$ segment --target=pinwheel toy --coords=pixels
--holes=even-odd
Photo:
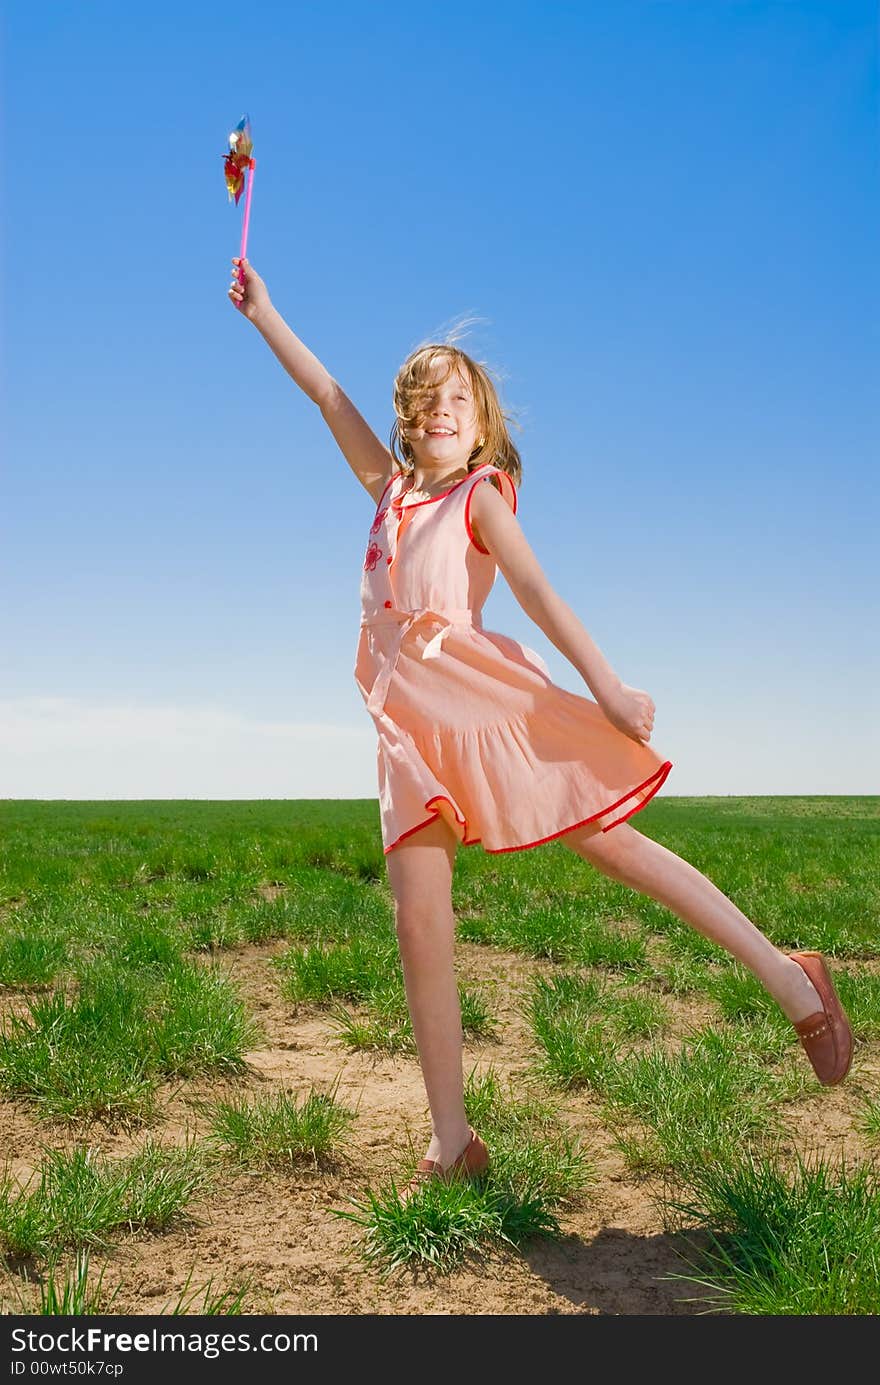
[[[253,144],[249,118],[247,113],[228,136],[229,152],[224,156],[224,169],[229,201],[238,205],[244,185],[246,169],[251,173],[248,178],[238,272],[239,283],[244,283],[245,278],[241,263],[245,259],[254,173],[256,162],[253,155]]]

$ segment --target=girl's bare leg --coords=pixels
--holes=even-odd
[[[467,1146],[470,1136],[463,1100],[463,1040],[459,998],[453,963],[454,921],[451,890],[454,862],[458,839],[449,825],[441,818],[419,830],[386,854],[387,871],[395,903],[395,920],[409,1011],[432,1116],[432,1137],[425,1156],[447,1168]]]
[[[822,1001],[803,969],[769,941],[720,889],[687,861],[624,822],[606,833],[589,826],[561,835],[558,840],[594,865],[606,875],[660,902],[696,929],[728,951],[754,973],[793,1023],[823,1009]]]

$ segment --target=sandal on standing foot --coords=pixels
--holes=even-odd
[[[426,1183],[435,1179],[447,1182],[459,1177],[474,1178],[485,1172],[489,1163],[488,1147],[470,1126],[470,1139],[461,1154],[444,1170],[438,1160],[423,1159],[418,1162],[413,1176],[398,1195],[400,1201],[405,1203]]]
[[[823,1008],[793,1024],[819,1081],[824,1085],[834,1085],[843,1080],[850,1068],[853,1051],[853,1035],[849,1020],[841,1004],[822,954],[817,951],[800,951],[787,954],[800,965],[818,992]]]

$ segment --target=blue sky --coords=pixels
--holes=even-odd
[[[9,0],[3,23],[3,83],[14,150],[3,208],[3,470],[0,796],[16,798],[375,798],[375,731],[353,680],[362,558],[373,510],[317,411],[225,297],[244,210],[228,203],[221,165],[229,130],[249,111],[257,160],[248,251],[279,309],[387,442],[394,372],[412,347],[465,313],[481,319],[462,345],[499,371],[525,466],[518,519],[545,572],[626,682],[649,691],[657,706],[652,744],[675,764],[661,794],[876,793],[878,786],[876,587],[880,189],[877,6],[869,1],[447,4],[46,4]],[[499,574],[483,621],[537,648],[562,686],[590,695],[576,672],[525,615]]]

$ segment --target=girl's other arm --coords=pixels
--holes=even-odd
[[[319,360],[294,333],[271,302],[265,284],[245,258],[242,265],[246,282],[243,286],[234,277],[228,294],[243,314],[255,325],[282,365],[295,382],[320,409],[324,418],[357,479],[377,503],[395,465],[392,453],[382,443],[338,384]],[[233,257],[233,264],[238,267],[238,259]]]
[[[654,705],[648,694],[624,685],[572,609],[555,591],[543,571],[507,501],[490,485],[477,485],[472,493],[471,512],[476,521],[481,542],[491,553],[521,607],[575,668],[590,688],[602,710],[613,724],[636,740],[646,741],[645,728],[653,724]]]

